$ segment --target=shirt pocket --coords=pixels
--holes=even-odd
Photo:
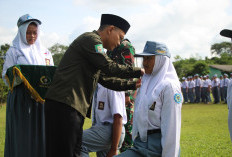
[[[162,105],[160,100],[158,99],[156,99],[153,104],[149,105],[148,112],[148,119],[150,123],[151,124],[155,126],[156,126],[160,127],[161,121],[161,107]]]

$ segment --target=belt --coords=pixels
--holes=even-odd
[[[106,125],[111,125],[111,123],[109,122],[104,122],[101,124]]]
[[[147,135],[153,134],[156,133],[161,133],[161,130],[159,129],[156,129],[152,130],[147,130]]]

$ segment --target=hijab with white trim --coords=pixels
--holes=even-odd
[[[132,135],[134,140],[136,137],[139,131],[140,139],[145,142],[146,140],[147,142],[148,119],[148,115],[149,106],[151,106],[154,102],[157,97],[159,97],[160,93],[165,86],[167,82],[171,82],[172,84],[178,88],[180,88],[179,80],[175,69],[169,57],[162,55],[155,55],[155,63],[153,68],[153,72],[150,74],[144,74],[142,78],[142,85],[140,88],[136,97],[135,106],[135,111],[134,118]],[[136,112],[142,112],[145,114],[136,114]],[[140,127],[137,126],[138,123]]]
[[[35,21],[30,21],[19,26],[17,35],[13,41],[13,43],[12,47],[16,49],[25,56],[26,60],[27,60],[28,64],[35,65],[46,65],[46,61],[45,59],[47,54],[51,54],[50,53],[47,48],[44,47],[41,42],[39,37],[40,35],[39,27],[39,23]],[[26,39],[26,34],[28,26],[33,22],[37,25],[37,38],[34,44],[30,45],[28,43]]]

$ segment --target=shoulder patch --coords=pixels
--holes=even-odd
[[[174,95],[174,99],[177,104],[178,102],[178,104],[182,102],[182,98],[181,94],[177,93]]]
[[[95,45],[95,49],[97,53],[104,53],[104,50],[102,44],[97,44],[99,45]]]

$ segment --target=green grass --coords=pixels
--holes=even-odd
[[[4,152],[5,136],[5,127],[6,113],[5,115],[6,111],[6,105],[1,105],[0,103],[0,157],[3,157],[4,156]]]
[[[186,157],[232,157],[232,145],[230,140],[227,121],[228,121],[228,112],[227,105],[223,104],[212,105],[212,104],[207,105],[205,104],[190,104],[192,105],[186,104],[188,105],[183,105],[182,112],[182,120],[181,139],[180,144],[181,142],[181,156]],[[0,109],[0,157],[2,157],[4,151],[5,129],[5,113],[6,107],[4,104]],[[84,129],[91,127],[91,122],[90,118],[85,120]],[[91,153],[89,157],[95,157],[95,153]]]

